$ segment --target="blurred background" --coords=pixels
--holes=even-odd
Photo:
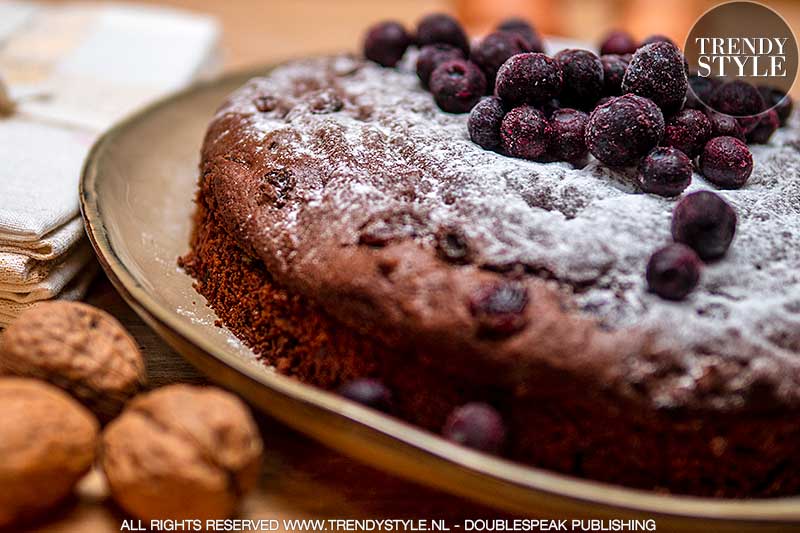
[[[421,15],[436,11],[446,11],[458,17],[472,35],[478,35],[491,29],[497,21],[509,16],[527,17],[542,33],[570,37],[595,45],[612,28],[626,29],[639,39],[657,33],[667,35],[681,45],[692,24],[706,9],[723,2],[703,0],[392,0],[144,0],[150,3],[169,5],[212,14],[221,21],[223,33],[223,49],[226,69],[235,68],[315,53],[358,49],[365,28],[371,23],[386,18],[397,19],[412,28]],[[760,2],[770,6],[784,16],[792,28],[800,27],[800,0],[768,0]]]

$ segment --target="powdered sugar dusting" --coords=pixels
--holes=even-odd
[[[732,204],[740,218],[736,237],[727,257],[705,267],[699,287],[682,303],[667,302],[645,291],[644,268],[653,251],[670,242],[670,218],[676,201],[638,192],[629,173],[612,171],[593,159],[581,170],[564,163],[538,163],[515,159],[483,150],[467,138],[467,115],[444,114],[420,87],[408,57],[399,69],[385,69],[348,56],[293,62],[245,85],[220,111],[220,116],[231,113],[246,117],[251,137],[266,145],[282,142],[282,163],[288,170],[301,164],[308,170],[302,191],[289,192],[280,227],[270,229],[297,239],[310,238],[304,230],[324,212],[327,224],[314,238],[333,238],[345,244],[357,244],[359,231],[369,220],[388,212],[407,211],[419,219],[420,227],[414,238],[427,247],[441,225],[462,227],[474,252],[474,263],[493,270],[517,269],[553,278],[573,294],[577,307],[612,328],[639,326],[656,331],[672,350],[682,354],[670,396],[660,399],[665,404],[675,404],[675,385],[695,388],[709,368],[734,364],[742,380],[752,383],[764,376],[784,375],[782,396],[800,399],[800,153],[797,115],[788,127],[778,131],[769,145],[752,147],[756,169],[743,190],[719,191],[696,173],[687,192],[712,189]],[[632,362],[630,372],[648,372],[643,363]]]

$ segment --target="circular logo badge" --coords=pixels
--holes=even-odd
[[[752,95],[752,87],[759,89],[762,94],[771,91],[787,94],[794,83],[798,68],[798,46],[792,29],[780,15],[769,7],[751,1],[734,1],[713,7],[699,18],[687,36],[684,51],[692,76],[690,80],[690,91],[698,101],[716,111],[735,116],[752,116],[767,110],[780,103],[773,98],[758,106],[747,101]]]

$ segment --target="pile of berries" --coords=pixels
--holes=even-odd
[[[739,188],[745,184],[752,169],[752,158],[744,142],[766,143],[777,128],[784,124],[792,109],[792,98],[777,89],[766,87],[756,88],[742,81],[723,83],[695,75],[687,76],[687,62],[673,40],[656,34],[639,43],[622,30],[610,33],[600,45],[600,57],[587,50],[566,49],[551,57],[544,54],[542,39],[531,25],[520,19],[507,20],[472,47],[462,26],[449,15],[435,14],[422,18],[413,37],[398,22],[383,22],[369,29],[364,47],[366,57],[386,67],[394,67],[412,44],[419,47],[416,68],[422,86],[430,90],[440,109],[452,113],[471,112],[468,123],[470,138],[483,148],[510,156],[546,162],[565,161],[581,165],[589,154],[613,168],[640,164],[639,183],[642,191],[667,196],[677,196],[691,183],[692,161],[699,157],[696,168],[711,182],[721,188]],[[702,102],[710,102],[717,111],[708,110]]]
[[[469,39],[458,21],[446,14],[431,14],[419,21],[413,37],[399,23],[390,21],[377,24],[368,31],[364,45],[365,57],[385,67],[394,67],[401,59],[409,46],[416,45],[419,49],[416,66],[417,74],[423,87],[431,91],[438,106],[444,111],[452,113],[465,113],[470,111],[481,98],[493,90],[498,69],[511,57],[521,53],[542,51],[542,38],[527,22],[517,19],[510,19],[500,24],[494,32],[488,35],[474,47],[470,46]]]
[[[690,185],[694,169],[719,189],[739,189],[746,184],[754,165],[747,143],[767,143],[774,132],[786,123],[794,105],[790,96],[771,87],[756,87],[740,80],[724,82],[689,74],[688,64],[678,46],[666,36],[653,35],[638,44],[627,32],[614,31],[599,45],[601,55],[578,49],[563,50],[551,57],[543,53],[542,39],[527,22],[515,19],[506,22],[471,48],[465,32],[451,16],[432,15],[422,19],[413,38],[398,23],[380,23],[369,32],[365,46],[366,57],[386,66],[394,66],[413,42],[420,47],[416,69],[423,86],[428,88],[442,111],[469,114],[468,129],[471,140],[483,148],[509,156],[544,162],[562,161],[582,165],[590,154],[609,167],[638,167],[637,184],[643,192],[668,197],[677,197]],[[687,287],[697,284],[700,260],[721,256],[709,255],[676,237],[677,243],[654,254],[646,276],[652,290],[664,298],[681,299],[688,293],[674,288],[664,289],[663,278],[675,275]]]

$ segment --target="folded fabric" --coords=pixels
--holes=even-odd
[[[214,19],[177,10],[150,6],[76,4],[41,6],[10,2],[0,4],[0,69],[9,85],[11,96],[18,99],[16,113],[12,118],[0,120],[0,160],[4,161],[0,175],[0,251],[17,251],[39,258],[55,256],[73,243],[75,233],[52,251],[48,242],[37,242],[78,215],[77,187],[83,158],[99,132],[144,103],[193,81],[214,63],[219,30]]]
[[[88,287],[97,271],[98,265],[93,259],[64,289],[59,295],[59,299],[70,300],[80,300],[85,294]],[[9,300],[0,299],[0,327],[5,327],[15,320],[18,315],[38,302],[21,303]]]
[[[0,70],[13,103],[14,115],[0,117],[0,252],[0,327],[39,300],[59,297],[75,299],[83,297],[96,268],[79,213],[78,186],[84,158],[100,132],[136,108],[214,71],[217,64],[216,48],[220,32],[213,18],[155,6],[76,4],[38,4],[15,2],[0,2]]]
[[[7,285],[28,285],[39,282],[46,278],[49,274],[58,264],[56,261],[49,260],[40,260],[16,253],[12,253],[0,252],[0,284]]]
[[[75,218],[79,211],[77,192],[82,162],[96,135],[88,132],[32,122],[15,116],[0,120],[0,160],[3,164],[2,177],[2,193],[0,197],[0,240],[18,243],[32,243]]]
[[[38,260],[56,260],[73,247],[85,237],[85,230],[81,216],[77,215],[67,223],[57,228],[38,240],[34,241],[23,241],[17,240],[18,235],[8,234],[0,234],[0,252],[16,254]]]
[[[26,303],[55,297],[89,262],[92,258],[91,248],[88,242],[84,242],[68,255],[64,260],[53,267],[46,277],[33,283],[21,284],[0,282],[0,300],[8,300],[20,303]]]

